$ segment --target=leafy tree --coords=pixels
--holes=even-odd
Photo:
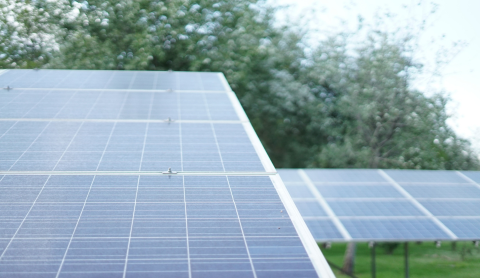
[[[351,54],[347,54],[348,44],[346,40],[331,40],[322,45],[314,57],[315,62],[308,74],[325,88],[330,89],[330,100],[335,102],[335,115],[330,115],[331,124],[328,141],[322,148],[311,165],[318,167],[391,168],[443,169],[470,169],[478,167],[478,160],[466,140],[458,138],[447,124],[446,106],[448,99],[439,94],[428,97],[411,86],[412,75],[422,67],[412,59],[407,46],[408,40],[396,40],[389,34],[371,31],[368,35],[367,40],[350,49]],[[333,60],[336,64],[332,67]]]
[[[63,0],[53,1],[36,1],[28,0],[24,1],[6,0],[0,0],[0,68],[33,68],[40,67],[49,62],[54,52],[58,50],[57,36],[60,32],[60,24],[67,26],[70,21],[74,19],[75,13],[68,1]]]

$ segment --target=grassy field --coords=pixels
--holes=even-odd
[[[424,242],[420,244],[414,243],[409,243],[409,253],[410,277],[414,278],[418,277],[425,278],[453,277],[458,278],[480,278],[480,247],[475,248],[472,242],[458,242],[456,245],[456,250],[452,250],[452,244],[448,242],[443,242],[441,247],[437,248],[433,242]],[[382,247],[377,246],[376,251],[376,260],[377,278],[397,278],[405,277],[404,268],[404,247],[403,244],[394,250],[393,255],[387,255]],[[355,267],[355,276],[362,278],[371,277],[371,251],[368,247],[368,243],[359,243],[357,247]],[[321,248],[327,260],[341,267],[342,265],[346,244],[332,244],[330,249]],[[334,270],[335,275],[339,278],[349,277],[341,274],[341,272]]]

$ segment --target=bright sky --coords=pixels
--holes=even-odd
[[[412,16],[420,17],[430,10],[432,1],[438,5],[438,11],[432,16],[430,26],[425,32],[420,44],[426,59],[433,59],[433,50],[440,46],[439,42],[432,43],[431,39],[445,36],[442,44],[446,46],[450,45],[455,41],[463,41],[468,44],[450,63],[443,71],[443,86],[450,95],[452,101],[449,108],[452,118],[449,123],[459,135],[470,140],[480,155],[480,18],[478,14],[480,10],[480,0],[434,0],[430,1],[394,0],[364,0],[360,1],[352,0],[277,0],[269,2],[278,5],[286,4],[291,5],[286,15],[290,18],[303,17],[314,8],[318,16],[309,21],[311,28],[327,31],[343,29],[340,26],[342,19],[349,26],[354,27],[357,21],[357,16],[362,15],[367,22],[380,9],[386,9],[398,15],[400,19],[406,19]],[[409,8],[402,8],[406,4]]]

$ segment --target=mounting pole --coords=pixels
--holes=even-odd
[[[404,245],[405,264],[405,277],[408,278],[409,278],[409,263],[408,258],[409,254],[408,253],[409,251],[408,246],[408,242],[405,242]]]
[[[375,263],[376,258],[375,249],[376,245],[375,242],[369,242],[369,246],[371,249],[371,270],[372,278],[376,278],[376,261]]]

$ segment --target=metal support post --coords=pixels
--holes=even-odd
[[[375,256],[376,256],[375,252],[375,248],[376,246],[375,242],[370,242],[369,245],[371,249],[371,270],[372,278],[376,278],[376,264],[375,260],[376,260]]]
[[[408,246],[408,242],[405,242],[404,245],[405,264],[405,277],[408,278],[409,278],[409,267],[408,254],[409,256],[408,252],[409,252]]]

